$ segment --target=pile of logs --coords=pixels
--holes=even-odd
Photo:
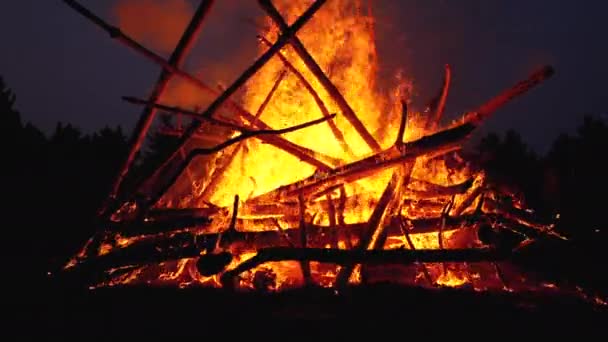
[[[269,48],[232,84],[220,92],[182,69],[181,64],[214,1],[203,0],[171,57],[167,60],[148,49],[73,0],[63,0],[71,7],[125,45],[161,66],[162,73],[149,99],[125,97],[126,102],[144,106],[144,110],[131,139],[130,150],[107,200],[99,212],[99,231],[76,258],[64,269],[66,274],[86,275],[91,283],[103,282],[109,271],[134,268],[187,258],[200,258],[199,272],[206,275],[223,272],[222,281],[227,287],[238,274],[267,261],[296,260],[301,263],[304,277],[310,278],[309,261],[341,264],[335,286],[345,285],[357,264],[392,263],[494,261],[506,258],[518,242],[552,233],[550,222],[539,222],[530,212],[513,205],[511,194],[500,194],[486,181],[474,181],[475,175],[462,183],[445,186],[414,178],[412,172],[417,162],[430,163],[454,154],[487,117],[514,98],[526,92],[551,76],[554,70],[548,66],[540,69],[447,127],[439,128],[450,86],[451,70],[446,67],[443,85],[434,100],[430,101],[424,136],[414,141],[403,142],[408,119],[408,106],[403,102],[401,122],[395,143],[387,149],[382,148],[295,35],[326,1],[317,0],[289,27],[270,0],[258,0],[282,33],[274,44],[260,37]],[[206,200],[209,194],[245,139],[259,139],[314,166],[317,171],[309,177],[241,202],[236,196],[233,208],[218,207],[210,203],[204,208],[163,209],[158,203],[198,157],[224,153],[223,164],[214,169],[203,195]],[[257,112],[251,113],[232,100],[231,96],[273,57],[281,58],[286,71],[295,74],[320,107],[323,118],[281,130],[273,129],[259,118],[284,74],[280,77]],[[347,154],[353,155],[333,121],[336,114],[330,114],[315,91],[279,51],[289,43],[340,109],[339,115],[343,115],[373,151],[373,155],[350,163],[319,153],[286,140],[282,134],[314,125],[328,124]],[[151,175],[145,175],[135,188],[127,188],[123,183],[158,110],[192,117],[191,125],[178,134],[180,141],[173,154]],[[158,102],[169,80],[174,77],[181,77],[216,99],[202,112],[197,112]],[[368,222],[345,223],[347,213],[360,207],[366,194],[347,194],[346,185],[388,170],[394,172],[381,196],[369,204],[373,209]],[[444,249],[443,232],[469,229],[475,240],[481,240],[483,248]],[[217,141],[214,147],[184,149],[185,145],[203,136],[205,127],[220,127],[236,137]],[[417,250],[410,236],[421,233],[436,233],[441,248],[437,250]],[[224,273],[224,268],[230,263],[234,245],[243,250],[258,251],[257,256]],[[402,250],[389,250],[389,241],[395,237],[403,238],[407,243]],[[409,206],[423,207],[426,215],[414,216],[404,213]],[[463,160],[459,167],[467,168]]]

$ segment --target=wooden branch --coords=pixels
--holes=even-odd
[[[130,265],[143,266],[156,263],[198,256],[202,250],[212,251],[221,235],[220,249],[226,250],[235,243],[245,250],[254,250],[263,248],[290,245],[289,241],[297,240],[300,233],[296,226],[292,229],[282,229],[282,235],[277,235],[276,230],[270,230],[259,232],[238,232],[238,223],[237,228],[223,233],[199,234],[195,231],[174,231],[152,236],[142,237],[125,247],[117,247],[102,256],[86,258],[70,269],[78,280],[87,275],[98,275],[107,270]],[[456,218],[447,218],[445,230],[452,230],[485,222],[496,222],[500,226],[509,227],[504,231],[521,229],[520,225],[516,222],[494,214],[486,214],[481,217],[474,215],[466,215]],[[324,226],[307,225],[307,241],[309,247],[322,248],[327,244],[329,236],[335,228]],[[411,226],[410,234],[437,232],[440,224],[440,218],[410,220]],[[352,234],[360,236],[368,231],[369,224],[363,223],[338,227],[338,234],[345,236]],[[385,228],[389,237],[398,237],[403,234],[400,225],[392,224],[398,220],[391,220],[391,224]]]
[[[367,158],[337,168],[328,172],[319,172],[305,179],[276,189],[270,192],[251,199],[250,202],[277,202],[296,196],[299,191],[303,191],[305,196],[322,191],[339,183],[348,183],[374,174],[382,170],[398,165],[413,161],[418,157],[425,155],[435,156],[459,149],[462,142],[473,130],[476,126],[467,123],[411,142],[403,144],[404,148],[400,149],[393,147]]]
[[[381,147],[378,143],[365,127],[338,89],[329,79],[295,34],[290,37],[290,43],[298,55],[339,107],[345,117],[351,124],[363,139],[373,152],[377,153],[381,151]],[[261,6],[284,34],[289,28],[286,22],[270,0],[258,0]]]
[[[424,190],[409,189],[405,194],[409,197],[414,197],[417,199],[426,199],[435,197],[452,196],[458,194],[462,194],[466,192],[472,185],[475,180],[471,178],[461,183],[448,186],[440,185],[416,179],[412,181],[416,183],[424,184]]]
[[[407,121],[408,117],[408,108],[407,104],[405,100],[401,100],[402,110],[400,124],[398,131],[397,137],[395,143],[396,146],[399,146],[403,144],[403,140],[406,128]]]
[[[520,82],[498,95],[479,107],[478,109],[465,115],[463,119],[466,122],[479,122],[487,118],[494,112],[507,103],[517,97],[525,93],[549,78],[554,74],[554,69],[550,66],[544,66],[533,73],[526,79]]]
[[[312,86],[306,79],[280,51],[277,55],[287,69],[293,73],[307,90],[313,98],[315,102],[324,116],[328,117],[330,114],[324,103]],[[350,147],[346,142],[344,136],[333,120],[329,120],[328,123],[334,136],[346,154],[354,160],[356,156]],[[263,36],[258,36],[259,40],[269,47],[273,44]]]
[[[445,68],[444,80],[442,87],[439,93],[431,102],[428,106],[429,110],[429,116],[427,119],[425,126],[425,131],[435,131],[440,122],[445,109],[446,102],[449,91],[450,84],[451,80],[451,70],[450,66],[446,63]]]
[[[107,199],[99,210],[99,216],[105,216],[111,214],[110,209],[119,192],[124,178],[128,172],[137,154],[154,119],[156,111],[153,107],[146,107],[142,113],[137,123],[129,142],[128,154],[123,162],[117,175],[112,185],[110,193]],[[204,0],[200,4],[172,54],[166,64],[178,69],[184,58],[191,48],[194,38],[199,31],[205,18],[214,2],[213,0]],[[119,41],[129,47],[142,53],[148,58],[160,63],[163,59],[123,33],[119,28],[110,25],[74,0],[63,0],[66,4],[110,34],[110,37]],[[150,102],[156,102],[163,94],[172,76],[172,72],[163,69],[159,78],[149,99]]]
[[[210,148],[198,148],[192,149],[188,155],[179,165],[173,175],[166,183],[161,186],[153,198],[157,199],[167,192],[170,187],[174,184],[182,173],[194,159],[200,156],[216,153],[232,145],[253,137],[267,135],[285,134],[312,126],[328,120],[328,118],[321,118],[306,123],[282,129],[274,130],[245,131],[240,135],[226,141],[225,142]],[[330,117],[333,118],[335,114]]]
[[[328,162],[332,165],[339,165],[343,163],[341,160],[334,158],[292,143],[282,137],[274,136],[259,136],[261,140],[282,150],[318,168],[325,169],[332,169],[324,162]],[[223,119],[218,119],[207,117],[202,117],[199,113],[175,106],[170,106],[165,104],[153,103],[133,97],[123,97],[123,100],[135,104],[152,106],[172,114],[183,114],[194,118],[198,120],[208,121],[215,124],[236,130],[240,132],[254,130],[253,126],[247,127]],[[263,130],[271,130],[270,126],[263,123],[256,117],[253,118],[258,121],[257,127]],[[180,137],[186,133],[183,131]],[[196,136],[193,133],[192,137]]]
[[[314,261],[324,263],[332,263],[347,266],[358,264],[410,264],[418,262],[432,263],[441,262],[487,262],[504,260],[510,256],[510,252],[487,249],[463,249],[439,250],[354,250],[299,248],[276,247],[259,250],[256,256],[245,261],[233,269],[222,274],[221,279],[222,285],[229,288],[234,286],[234,278],[246,271],[267,262],[280,261]]]

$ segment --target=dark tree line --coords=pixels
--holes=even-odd
[[[15,106],[16,95],[0,80],[0,119],[3,127],[2,142],[4,165],[4,203],[8,203],[3,216],[6,246],[3,250],[19,260],[17,268],[43,271],[52,262],[60,262],[73,253],[93,234],[95,212],[107,194],[110,185],[127,150],[127,138],[121,128],[106,127],[92,134],[85,134],[70,124],[58,123],[54,131],[47,135],[31,124],[23,122]],[[474,149],[479,162],[491,178],[520,190],[530,207],[537,208],[540,215],[551,216],[560,215],[558,229],[576,239],[592,241],[606,241],[604,209],[605,197],[608,192],[608,164],[604,163],[605,154],[608,149],[608,126],[602,119],[586,117],[575,136],[562,135],[555,141],[548,155],[539,156],[532,151],[515,131],[509,131],[503,136],[492,134],[485,137]],[[148,149],[139,158],[142,171],[158,162],[174,138],[156,135],[147,143]]]

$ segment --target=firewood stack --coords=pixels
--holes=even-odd
[[[277,288],[279,282],[342,287],[353,281],[369,281],[377,270],[396,264],[416,269],[414,276],[432,285],[451,284],[448,278],[456,271],[451,265],[486,263],[506,287],[499,263],[509,259],[522,244],[539,237],[554,235],[551,222],[540,222],[519,198],[493,183],[458,152],[462,146],[483,121],[508,102],[548,79],[554,71],[547,65],[449,125],[440,127],[451,82],[451,69],[446,65],[443,86],[425,112],[424,133],[418,138],[404,142],[404,134],[411,122],[407,103],[403,100],[400,125],[393,144],[383,149],[295,34],[327,1],[317,0],[290,27],[270,0],[259,0],[260,4],[281,32],[275,43],[259,38],[269,48],[228,87],[219,91],[182,69],[182,62],[214,1],[203,0],[172,55],[166,60],[107,23],[75,1],[63,0],[72,8],[127,46],[161,66],[161,75],[148,100],[125,96],[126,101],[143,106],[144,110],[130,142],[130,150],[107,200],[99,212],[99,229],[79,254],[66,265],[63,273],[85,279],[91,286],[109,286],[118,284],[167,282],[183,285],[205,285],[229,287]],[[261,194],[242,199],[236,195],[232,206],[213,205],[210,199],[232,160],[245,149],[248,139],[256,139],[283,151],[314,167],[316,171],[308,177]],[[124,183],[158,110],[191,118],[191,125],[179,133],[179,146],[152,175],[144,175],[135,187]],[[263,121],[262,114],[284,76],[293,73],[322,110],[323,118],[283,129],[274,129]],[[373,153],[349,162],[314,151],[286,139],[283,134],[316,125],[329,125],[336,140],[349,156],[355,155],[334,122],[336,115],[345,117]],[[230,98],[271,59],[277,57],[286,67],[256,113],[252,113]],[[216,98],[204,111],[198,112],[159,102],[169,80],[175,77],[183,79]],[[280,51],[289,44],[340,109],[336,114],[331,114],[313,87]],[[352,183],[388,173],[379,196],[349,191]],[[439,185],[415,170],[443,167],[459,176]],[[181,194],[192,192],[193,181],[187,181],[194,170],[208,174],[203,185],[199,184],[197,205]],[[357,221],[354,216],[366,218]]]

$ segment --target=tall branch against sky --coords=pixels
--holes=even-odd
[[[433,94],[441,85],[441,70],[447,62],[453,67],[455,84],[466,84],[471,86],[452,87],[445,119],[452,118],[491,95],[491,89],[515,80],[511,75],[525,74],[543,63],[550,63],[560,70],[559,76],[548,86],[537,94],[512,105],[508,114],[490,120],[484,130],[517,129],[537,149],[544,152],[552,139],[562,131],[572,131],[585,113],[607,112],[602,75],[608,74],[608,45],[597,43],[605,40],[603,30],[597,27],[608,10],[608,3],[601,1],[584,2],[540,0],[531,2],[524,0],[502,1],[403,1],[379,0],[373,2],[381,72],[384,79],[391,80],[396,67],[403,67],[406,75],[414,79],[416,94]],[[141,94],[150,87],[155,66],[105,40],[94,27],[87,26],[59,1],[36,2],[36,8],[32,8],[33,1],[13,1],[9,10],[0,12],[0,40],[5,47],[0,55],[0,72],[20,95],[19,102],[24,119],[33,121],[47,131],[52,129],[56,120],[72,122],[88,132],[108,124],[125,126],[129,131],[134,125],[133,107],[119,100],[123,94]],[[188,67],[206,65],[205,78],[211,85],[215,80],[227,84],[250,63],[256,52],[255,30],[248,20],[264,17],[256,2],[220,1],[216,6],[217,16],[211,16]],[[118,1],[88,0],[83,3],[115,24],[120,23],[114,7]],[[424,105],[425,98],[414,98],[413,108]],[[228,61],[234,66],[235,73],[226,68]],[[203,51],[205,45],[215,47],[214,51]],[[539,134],[535,128],[542,125],[546,128]],[[559,106],[554,105],[554,98],[560,98]],[[40,50],[53,52],[41,56]]]

